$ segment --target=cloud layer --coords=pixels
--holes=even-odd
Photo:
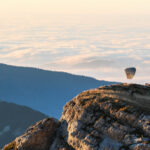
[[[137,74],[135,78],[132,82],[136,82],[141,83],[150,82],[150,43],[149,45],[150,37],[150,32],[149,27],[144,24],[136,25],[132,26],[127,24],[107,24],[106,22],[100,23],[102,22],[94,23],[89,24],[78,23],[74,24],[58,24],[54,24],[50,23],[45,25],[44,23],[38,24],[27,24],[29,25],[15,23],[11,25],[5,26],[0,24],[0,62],[9,64],[26,66],[30,66],[42,68],[52,70],[63,71],[90,76],[94,77],[98,79],[119,81],[124,82],[128,82],[125,77],[124,68],[128,67],[133,66],[137,67]]]

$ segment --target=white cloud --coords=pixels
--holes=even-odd
[[[5,133],[10,131],[10,126],[8,125],[4,127],[3,130],[0,131],[0,136],[4,134],[5,134]]]
[[[149,64],[150,66],[150,60],[146,60],[142,62],[145,64]]]
[[[149,40],[150,40],[149,33],[149,26],[142,25],[142,28],[135,25],[137,27],[131,26],[128,24],[117,24],[117,22],[113,25],[103,21],[99,22],[92,22],[88,20],[89,24],[83,22],[69,23],[71,24],[64,23],[58,24],[49,22],[46,25],[38,22],[34,23],[24,24],[13,24],[10,26],[4,26],[0,25],[0,62],[5,63],[16,65],[31,66],[39,67],[48,69],[53,70],[57,70],[69,72],[77,74],[82,74],[95,77],[99,79],[112,80],[126,81],[123,70],[126,67],[134,66],[137,67],[138,71],[144,73],[139,73],[135,81],[138,82],[146,80],[150,81],[149,77],[148,77],[150,73],[149,69],[150,59],[149,47],[150,49]]]

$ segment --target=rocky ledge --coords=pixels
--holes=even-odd
[[[120,84],[116,85],[102,87],[82,92],[72,100],[65,105],[61,119],[58,122],[56,119],[50,118],[40,121],[28,129],[25,134],[17,138],[11,143],[5,146],[2,150],[150,150],[150,85],[124,84]]]

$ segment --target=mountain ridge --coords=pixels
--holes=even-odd
[[[29,67],[21,67],[2,64],[0,64],[0,74],[1,72],[0,81],[0,99],[3,99],[8,102],[13,102],[20,105],[24,105],[27,106],[44,113],[45,114],[53,116],[57,118],[61,116],[62,109],[64,104],[69,100],[67,99],[72,99],[74,96],[83,91],[86,90],[100,86],[101,86],[113,84],[117,83],[115,82],[100,81],[90,77],[88,77],[77,75],[73,75],[68,73],[62,72],[50,71]],[[52,107],[49,109],[50,104]]]
[[[42,113],[27,107],[28,106],[21,106],[13,103],[9,103],[4,101],[0,101],[0,147],[5,146],[3,145],[11,141],[18,136],[25,132],[26,128],[31,125],[38,121],[45,118],[49,116],[47,116]]]

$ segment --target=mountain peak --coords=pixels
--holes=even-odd
[[[38,146],[30,141],[30,139],[26,140],[28,131],[22,136],[18,138],[11,144],[5,146],[3,150],[8,150],[12,149],[19,150],[77,150],[123,150],[127,149],[132,150],[150,150],[150,90],[150,86],[133,84],[117,84],[119,85],[106,86],[91,90],[85,91],[78,95],[65,105],[61,118],[57,125],[53,126],[53,131],[55,131],[55,137],[53,133],[47,137],[40,137],[40,144]],[[47,131],[47,126],[39,129],[32,126],[36,133],[32,138],[37,136],[39,132],[44,133]],[[46,139],[53,139],[53,142],[49,143],[46,148],[42,148],[42,141]],[[46,124],[50,127],[52,125]],[[14,142],[16,144],[13,146]]]

